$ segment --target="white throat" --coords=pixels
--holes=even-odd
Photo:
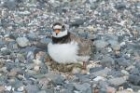
[[[66,29],[65,31],[60,32],[56,35],[55,31],[54,33],[53,31],[52,36],[57,38],[65,36],[69,33],[68,32]]]

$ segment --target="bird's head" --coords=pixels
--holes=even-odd
[[[68,33],[68,32],[65,28],[65,26],[60,23],[55,23],[54,25],[53,23],[52,30],[53,28],[52,36],[58,38],[66,36]]]

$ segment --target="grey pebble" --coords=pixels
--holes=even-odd
[[[98,51],[99,50],[106,48],[109,44],[109,43],[103,40],[97,40],[96,42],[95,40],[95,45]]]
[[[25,47],[29,45],[29,40],[25,37],[18,37],[16,40],[17,44],[21,47]]]
[[[25,89],[27,92],[28,93],[35,93],[39,92],[39,89],[37,85],[27,85],[25,88]]]
[[[92,93],[91,85],[87,83],[81,84],[77,84],[75,83],[74,85],[76,89],[82,93]]]

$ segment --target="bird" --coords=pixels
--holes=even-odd
[[[93,51],[93,41],[92,41],[89,39],[87,39],[80,37],[77,35],[71,32],[66,29],[65,25],[59,22],[57,22],[52,25],[52,34],[51,38],[52,40],[48,45],[48,53],[52,60],[60,64],[64,64],[77,63],[82,63],[84,69],[86,69],[87,63],[89,60],[93,52],[92,49]]]

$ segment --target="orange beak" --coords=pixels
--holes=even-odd
[[[55,29],[55,33],[58,34],[60,31],[60,29]]]

